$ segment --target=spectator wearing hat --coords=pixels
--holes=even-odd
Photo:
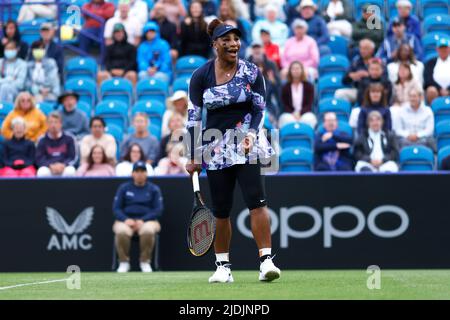
[[[100,85],[103,81],[112,77],[122,77],[131,81],[134,86],[137,82],[137,62],[136,64],[137,51],[136,47],[127,41],[127,33],[123,24],[119,23],[114,25],[112,37],[112,43],[106,47],[105,57],[104,62],[106,70],[98,71],[97,80]]]
[[[62,110],[60,111],[63,125],[63,130],[73,135],[79,140],[85,135],[89,133],[89,122],[87,117],[85,113],[77,108],[77,104],[79,100],[79,95],[75,92],[71,91],[67,91],[59,96],[58,100],[58,104],[62,105]]]
[[[347,38],[351,38],[352,30],[352,26],[350,22],[352,19],[352,13],[349,4],[349,0],[330,0],[323,14],[324,18],[327,23],[329,34],[334,35],[342,36]]]
[[[426,92],[426,98],[429,106],[435,98],[439,96],[450,96],[450,50],[449,45],[450,39],[442,38],[438,40],[436,49],[438,54],[438,56],[429,60],[425,65],[424,74],[424,85]]]
[[[133,169],[133,165],[139,161],[145,162],[148,176],[154,176],[154,170],[152,166],[146,161],[146,157],[142,148],[138,143],[132,143],[128,148],[125,154],[122,158],[120,163],[117,164],[116,169],[116,176],[121,177],[131,177]]]
[[[263,45],[264,52],[267,58],[275,63],[279,70],[280,68],[281,70],[281,58],[279,46],[272,42],[271,35],[269,30],[262,29],[260,33],[262,45]]]
[[[377,53],[377,57],[381,58],[385,63],[389,63],[396,59],[400,45],[406,43],[413,49],[415,56],[419,59],[421,59],[423,54],[423,49],[421,43],[417,37],[413,34],[407,33],[405,23],[403,19],[396,17],[392,23],[392,27],[393,33],[385,38]]]
[[[315,40],[311,37],[307,35],[308,25],[304,20],[296,19],[292,24],[292,30],[295,35],[287,40],[284,51],[281,57],[282,72],[281,73],[283,78],[286,78],[287,71],[292,62],[297,61],[301,62],[305,69],[307,77],[312,83],[318,76],[318,68],[320,56],[318,46]]]
[[[27,59],[29,47],[27,43],[21,40],[21,35],[16,22],[12,20],[8,20],[3,26],[2,37],[0,41],[0,58],[4,58],[4,50],[7,43],[13,41],[16,43],[16,48],[17,52],[16,56],[23,60]]]
[[[177,90],[172,96],[167,99],[166,104],[166,110],[164,113],[162,120],[162,136],[165,136],[171,132],[168,125],[170,119],[174,113],[179,113],[182,117],[184,124],[187,123],[188,115],[188,96],[186,92],[182,90]]]
[[[170,54],[173,61],[175,61],[179,55],[178,50],[178,45],[179,41],[177,31],[177,25],[168,20],[166,16],[166,8],[162,2],[156,2],[153,7],[152,12],[152,21],[156,22],[160,29],[160,35],[162,39],[167,41],[170,47]]]
[[[140,43],[142,35],[143,24],[141,24],[140,20],[134,18],[129,15],[130,7],[128,3],[123,2],[118,5],[118,9],[119,15],[111,18],[107,20],[104,29],[104,33],[105,43],[107,46],[113,44],[113,34],[115,30],[115,26],[120,23],[124,28],[126,32],[128,43],[137,47]]]
[[[39,177],[62,176],[75,176],[76,171],[74,166],[77,160],[76,145],[75,138],[69,133],[64,132],[62,129],[62,122],[61,113],[54,111],[49,114],[48,119],[48,131],[39,141],[37,145],[36,156],[36,164],[38,168],[37,175]]]
[[[412,15],[413,6],[410,0],[398,0],[396,3],[397,12],[398,12],[397,16],[404,21],[406,28],[406,32],[410,34],[414,34],[420,41],[422,36],[421,33],[421,27],[419,18],[413,14]],[[387,34],[389,36],[393,34],[393,28],[392,23],[389,26]]]
[[[20,92],[15,101],[14,109],[7,115],[2,124],[2,134],[5,139],[11,139],[13,135],[12,126],[12,121],[16,118],[22,118],[25,122],[26,129],[25,138],[34,142],[36,142],[47,130],[47,126],[46,117],[44,113],[36,107],[33,96],[28,92]]]
[[[12,120],[11,125],[13,133],[12,138],[3,142],[3,162],[5,166],[2,170],[2,176],[7,177],[32,177],[36,175],[36,170],[34,166],[35,156],[35,144],[31,141],[25,138],[26,128],[26,124],[23,118],[17,117]]]
[[[289,35],[289,29],[287,25],[279,20],[278,21],[279,9],[275,6],[270,4],[265,7],[265,18],[259,20],[254,23],[252,30],[252,37],[253,41],[261,42],[261,30],[271,30],[271,38],[273,42],[281,48],[283,48],[287,39]]]
[[[170,48],[168,42],[160,38],[159,28],[158,24],[152,21],[144,26],[143,32],[144,38],[141,44],[139,45],[137,53],[137,60],[139,75],[139,79],[143,79],[151,77],[154,77],[167,82],[171,80],[172,72],[172,67],[170,53]]]
[[[114,168],[108,160],[108,157],[106,156],[105,149],[100,145],[94,145],[91,149],[87,158],[87,161],[80,166],[75,174],[80,177],[96,177],[115,176],[115,172]]]
[[[128,16],[132,19],[139,21],[139,23],[143,26],[148,21],[149,17],[149,10],[147,2],[143,0],[130,0],[126,1],[123,1],[128,4],[129,8]],[[121,14],[120,9],[115,11],[114,17],[120,17]]]
[[[19,49],[16,42],[12,41],[6,43],[4,47],[4,58],[0,58],[0,102],[13,102],[17,94],[25,88],[25,84],[27,72],[27,66],[25,61],[18,57]]]
[[[383,24],[380,20],[380,17],[376,16],[377,12],[371,9],[372,4],[367,3],[362,8],[362,16],[360,20],[353,23],[352,28],[352,39],[354,43],[359,43],[360,40],[364,39],[368,39],[372,40],[375,44],[377,49],[383,41],[384,37],[384,29]]]
[[[31,46],[31,53],[34,59],[28,62],[28,67],[26,84],[26,88],[34,95],[36,102],[51,101],[56,101],[58,96],[60,95],[60,80],[58,72],[58,68],[54,59],[45,57],[45,44],[41,41],[36,41]]]
[[[57,10],[57,6],[53,4],[56,2],[53,0],[38,0],[40,1],[32,0],[25,0],[21,6],[17,20],[20,23],[41,18],[51,20],[56,18]],[[32,4],[38,2],[38,4]],[[48,2],[50,4],[44,4]]]
[[[80,144],[80,155],[81,165],[87,162],[90,153],[92,149],[95,145],[100,145],[104,149],[107,159],[110,164],[116,164],[117,146],[115,139],[111,134],[105,133],[106,124],[103,118],[96,116],[91,118],[89,123],[90,129],[90,134],[86,135],[81,139]]]
[[[132,176],[133,181],[123,183],[118,189],[113,202],[113,212],[116,220],[113,227],[116,248],[119,259],[119,266],[116,272],[123,273],[130,271],[129,256],[130,242],[133,235],[135,234],[139,236],[140,248],[140,268],[142,272],[153,272],[150,264],[154,247],[156,234],[162,229],[158,220],[161,216],[163,211],[163,201],[162,194],[158,186],[148,181],[148,177],[146,167],[146,163],[140,160],[134,164]]]

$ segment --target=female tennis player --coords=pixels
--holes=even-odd
[[[274,152],[263,133],[258,130],[262,127],[265,104],[265,85],[263,77],[257,66],[252,63],[238,58],[240,47],[240,30],[215,18],[208,26],[208,33],[218,57],[207,62],[193,73],[189,88],[188,129],[191,138],[190,149],[190,160],[185,169],[192,175],[196,171],[201,171],[202,167],[206,168],[212,200],[212,210],[216,220],[216,230],[214,246],[216,257],[216,271],[209,279],[209,283],[220,282],[233,282],[229,260],[231,233],[230,213],[233,203],[233,196],[236,180],[239,184],[246,204],[250,211],[252,232],[259,250],[260,268],[259,281],[271,281],[280,277],[280,269],[275,266],[272,260],[270,223],[261,171],[261,158],[268,159]],[[195,147],[202,125],[202,107],[206,108],[206,126],[203,131],[200,146]]]

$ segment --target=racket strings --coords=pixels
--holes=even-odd
[[[215,223],[214,218],[208,209],[202,208],[196,212],[191,222],[190,237],[190,244],[193,251],[198,255],[202,255],[208,251],[212,243],[214,238],[215,228]]]

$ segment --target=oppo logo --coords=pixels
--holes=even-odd
[[[342,205],[335,207],[323,207],[323,215],[312,207],[304,206],[296,206],[288,208],[284,207],[280,208],[280,213],[279,217],[273,210],[269,209],[271,220],[271,233],[275,233],[279,227],[280,231],[280,244],[281,248],[288,248],[290,237],[298,239],[309,238],[315,235],[323,228],[323,246],[331,249],[333,238],[339,238],[344,239],[356,237],[367,227],[372,234],[381,238],[394,238],[400,236],[408,229],[409,223],[409,218],[407,213],[402,208],[392,205],[385,205],[374,208],[366,217],[362,211],[355,207],[347,205]],[[289,222],[290,218],[296,215],[307,215],[313,219],[313,225],[307,230],[295,230],[289,226]],[[401,220],[400,224],[396,229],[390,230],[384,230],[377,225],[376,220],[379,216],[396,214]],[[353,229],[347,230],[340,230],[333,224],[333,220],[340,215],[350,215],[356,219],[356,225]],[[237,223],[239,231],[248,238],[252,238],[252,233],[245,223],[249,215],[248,208],[238,214]]]

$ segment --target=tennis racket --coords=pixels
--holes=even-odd
[[[188,247],[192,255],[197,256],[203,256],[209,251],[214,241],[216,224],[215,219],[210,209],[206,207],[200,193],[198,172],[194,172],[192,176],[193,189],[194,193],[194,201],[192,213],[189,223],[187,233],[187,239]]]

